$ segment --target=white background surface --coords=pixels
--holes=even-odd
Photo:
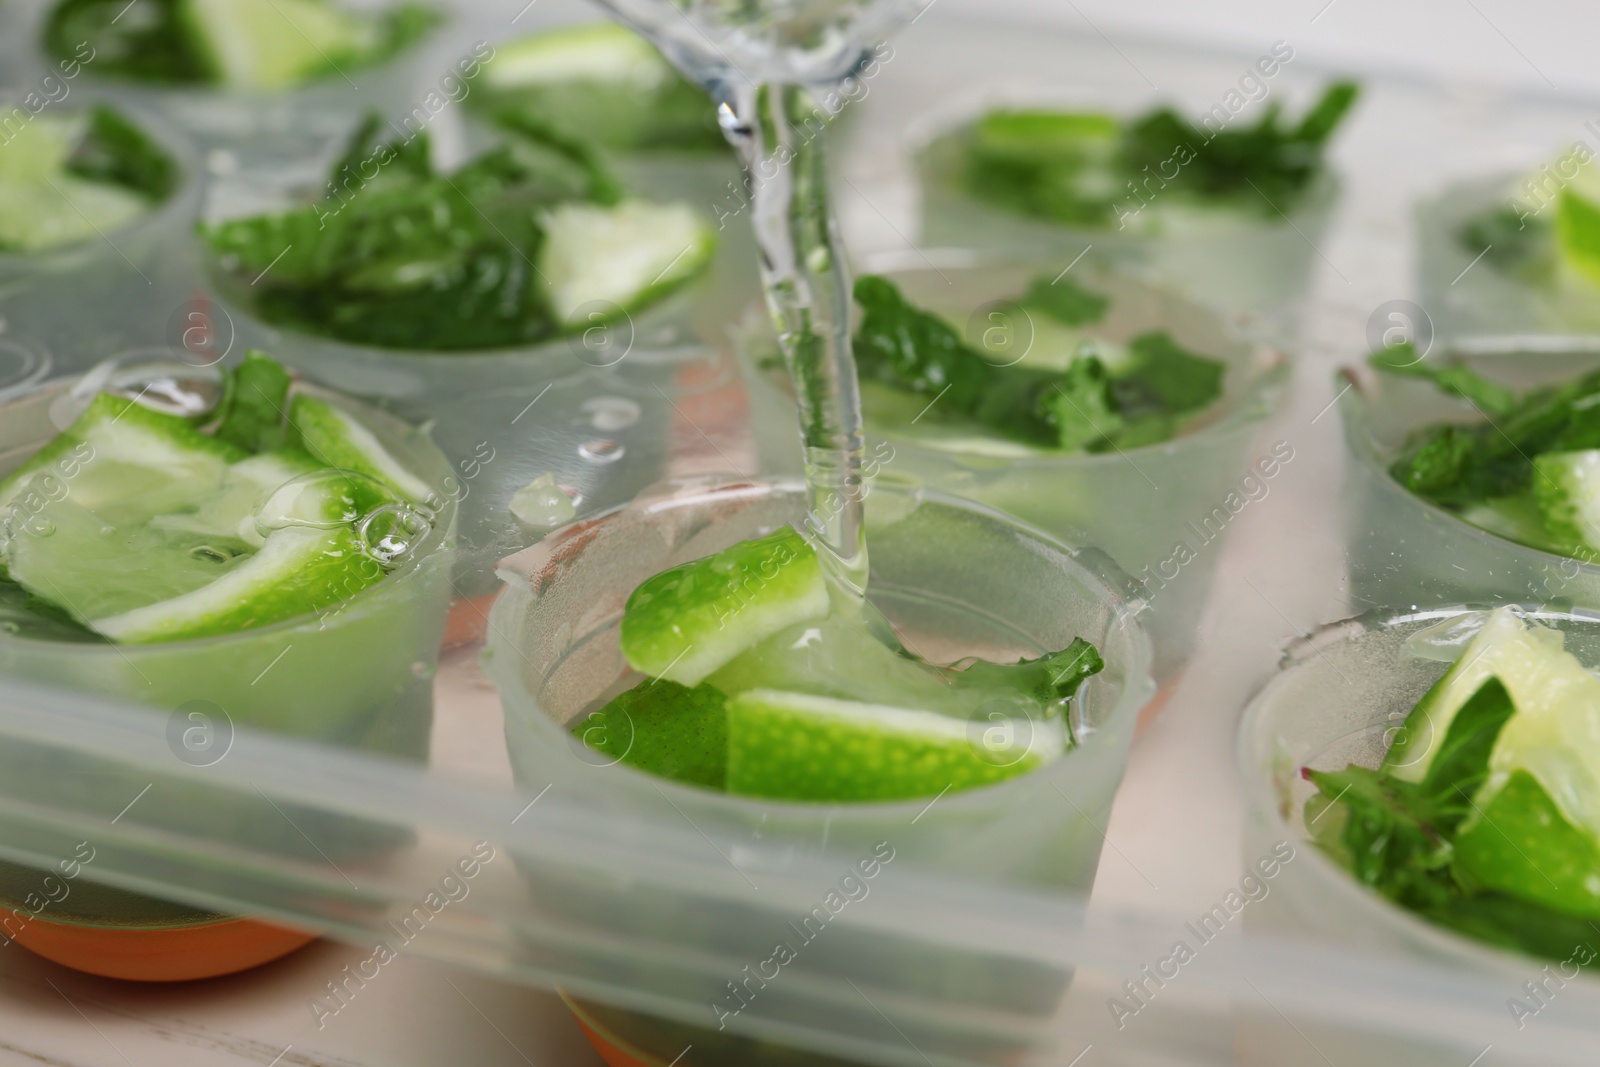
[[[1231,722],[1285,638],[1339,612],[1342,595],[1330,578],[1342,571],[1336,531],[1304,526],[1304,517],[1317,515],[1337,480],[1337,420],[1318,416],[1328,399],[1324,369],[1352,354],[1368,310],[1380,300],[1407,293],[1410,267],[1401,256],[1371,258],[1374,232],[1395,226],[1405,206],[1380,169],[1349,191],[1384,208],[1356,214],[1322,253],[1319,303],[1297,393],[1269,440],[1290,439],[1300,458],[1275,485],[1271,497],[1236,523],[1217,579],[1219,587],[1193,667],[1166,713],[1140,741],[1113,819],[1097,897],[1152,910],[1180,913],[1236,881],[1239,858],[1214,844],[1236,836]],[[549,996],[405,957],[321,1030],[307,1004],[327,980],[366,951],[323,943],[249,975],[177,988],[144,988],[75,975],[9,948],[0,953],[0,1066],[146,1067],[237,1063],[405,1067],[454,1063],[589,1067],[598,1064],[558,1001]],[[1437,0],[1400,4],[1383,0],[1244,0],[1199,5],[1170,0],[1128,5],[1109,0],[938,0],[923,21],[977,12],[1037,18],[1133,51],[1136,39],[1230,47],[1254,55],[1278,38],[1291,42],[1305,65],[1406,74],[1455,85],[1468,97],[1488,82],[1557,95],[1600,94],[1600,66],[1592,61],[1600,14],[1588,5],[1554,0]],[[1347,150],[1377,160],[1405,130],[1378,125]],[[844,204],[846,222],[877,240],[893,244],[877,211]],[[1505,152],[1521,158],[1548,142],[1543,132],[1526,144],[1505,143]],[[1182,780],[1190,802],[1174,806],[1172,782]]]

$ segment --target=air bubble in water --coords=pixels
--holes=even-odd
[[[264,538],[278,530],[295,527],[329,529],[351,525],[362,517],[355,501],[358,489],[367,489],[372,496],[383,497],[389,495],[376,480],[350,470],[328,468],[306,473],[289,480],[267,495],[256,510],[255,522],[257,531]]]
[[[595,429],[609,433],[634,425],[641,416],[641,406],[632,400],[623,397],[599,396],[584,401],[579,409],[588,417],[590,423]]]
[[[536,530],[545,530],[566,524],[575,517],[576,510],[573,500],[556,482],[553,473],[546,472],[516,491],[511,497],[509,508],[514,517],[526,526]]]
[[[234,554],[224,549],[219,549],[209,545],[200,545],[190,549],[189,556],[198,561],[222,564],[228,562],[234,558]]]
[[[376,509],[363,518],[356,528],[364,549],[368,555],[387,566],[395,565],[412,553],[431,530],[431,523],[420,512],[401,504],[388,504]]]
[[[584,459],[597,464],[609,464],[621,459],[625,453],[625,446],[619,442],[609,439],[595,439],[581,444],[578,448],[578,454]]]

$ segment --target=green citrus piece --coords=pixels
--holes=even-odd
[[[697,211],[686,203],[657,204],[639,200],[626,200],[611,207],[575,201],[559,205],[541,217],[547,234],[540,251],[539,284],[547,284],[549,299],[558,319],[567,327],[592,325],[648,304],[664,292],[698,274],[709,261],[715,246],[714,232]]]
[[[722,790],[726,782],[727,722],[724,694],[707,684],[689,688],[661,679],[654,679],[617,696],[602,708],[580,719],[571,731],[594,751],[639,769],[672,780]]]
[[[621,649],[633,669],[688,686],[695,685],[748,648],[787,627],[827,615],[830,602],[823,572],[814,549],[792,529],[787,526],[765,537],[736,544],[713,555],[669,569],[642,582],[629,597],[620,628]]]
[[[226,85],[259,89],[282,89],[299,84],[381,46],[383,34],[380,22],[371,16],[345,10],[321,0],[186,0],[186,14],[195,42],[219,81]]]
[[[730,793],[769,798],[830,802],[887,801],[939,795],[998,782],[1035,769],[1045,761],[1046,744],[1035,743],[1030,729],[1011,730],[992,742],[989,733],[999,728],[995,723],[980,723],[909,708],[870,704],[769,689],[755,689],[733,696],[727,704],[728,753],[727,788]]]
[[[347,412],[329,401],[302,393],[294,396],[289,413],[292,441],[313,458],[330,466],[354,471],[374,479],[411,503],[424,503],[434,495],[427,484],[391,454],[372,431]]]
[[[1475,888],[1492,889],[1572,915],[1600,920],[1600,848],[1593,835],[1577,828],[1566,819],[1544,788],[1527,771],[1514,771],[1499,790],[1457,834],[1454,845],[1454,869]]]

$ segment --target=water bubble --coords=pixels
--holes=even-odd
[[[295,527],[330,529],[353,524],[362,517],[355,500],[358,487],[370,487],[375,496],[386,495],[376,480],[352,471],[328,468],[306,473],[289,480],[276,488],[258,506],[255,518],[256,531],[264,538],[278,530]]]
[[[190,558],[200,561],[220,564],[228,562],[234,556],[224,550],[220,550],[209,545],[200,545],[190,549],[189,554]]]
[[[597,464],[608,465],[621,459],[625,453],[625,445],[612,439],[593,439],[578,446],[578,454],[584,459]]]
[[[569,523],[576,515],[576,501],[556,482],[553,473],[546,472],[514,492],[509,503],[509,510],[518,521],[535,530],[546,530]]]
[[[29,517],[21,526],[22,532],[30,536],[43,538],[53,535],[57,528],[53,520],[46,515],[36,514]]]
[[[200,418],[216,410],[222,399],[224,388],[221,370],[196,366],[173,357],[170,350],[162,348],[134,350],[101,362],[87,372],[51,406],[51,419],[59,426],[70,425],[99,393],[106,392],[125,397],[153,410],[191,420]]]
[[[389,504],[376,509],[363,518],[356,529],[367,554],[386,566],[393,566],[413,552],[432,529],[432,525],[427,518],[414,509],[402,504]]]
[[[583,402],[579,409],[588,417],[590,423],[594,428],[603,432],[613,432],[634,425],[640,417],[642,409],[638,403],[628,398],[609,396],[601,396],[591,398]]]
[[[432,679],[437,673],[437,667],[419,660],[411,662],[410,669],[413,676],[420,679]]]

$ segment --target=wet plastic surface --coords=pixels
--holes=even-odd
[[[1398,1035],[1450,1063],[1493,1063],[1500,1052],[1552,1064],[1591,1064],[1600,1053],[1600,990],[1577,980],[1521,1030],[1504,1005],[1541,966],[1515,959],[1481,974],[1395,955],[1344,932],[1266,930],[1254,902],[1231,914],[1222,935],[1201,941],[1185,925],[1222,904],[1259,860],[1246,839],[1233,736],[1241,707],[1273,669],[1283,640],[1350,613],[1339,497],[1343,459],[1332,370],[1366,350],[1372,322],[1387,330],[1391,300],[1415,300],[1411,241],[1415,198],[1463,177],[1505,169],[1508,144],[1534,165],[1578,133],[1593,104],[1377,79],[1333,152],[1345,193],[1313,262],[1313,291],[1291,399],[1260,440],[1288,443],[1295,457],[1219,543],[1216,583],[1193,658],[1165,709],[1134,745],[1093,892],[1086,900],[1003,890],[894,865],[828,929],[830,955],[890,936],[937,958],[967,998],[862,972],[845,982],[805,968],[776,979],[728,1025],[732,1030],[867,1063],[977,1065],[1360,1063],[1319,1040],[1324,1032]],[[0,735],[12,759],[63,759],[90,771],[139,772],[153,789],[211,790],[385,823],[415,834],[416,846],[381,863],[344,869],[281,854],[229,831],[181,835],[136,805],[114,823],[63,775],[21,787],[0,777],[0,852],[47,865],[85,838],[103,845],[89,873],[119,886],[327,932],[354,946],[317,945],[260,971],[191,989],[131,990],[6,958],[0,1003],[10,1044],[79,1062],[162,1061],[184,1044],[251,1062],[427,1064],[444,1061],[593,1063],[563,1007],[524,984],[702,1026],[717,1019],[704,996],[771,955],[771,929],[808,912],[843,872],[770,852],[721,856],[688,824],[650,835],[549,794],[512,787],[497,705],[466,646],[446,657],[436,683],[438,713],[430,767],[421,770],[241,731],[227,758],[208,770],[180,764],[166,743],[167,714],[70,700],[8,684],[0,695]],[[937,7],[896,42],[838,155],[842,225],[863,253],[904,250],[917,232],[913,173],[901,147],[908,121],[956,95],[1015,79],[1090,83],[1136,106],[1156,97],[1140,69],[1191,111],[1211,107],[1253,57],[1123,44],[1119,55],[1096,36],[942,18]],[[619,937],[609,924],[558,922],[531,897],[518,866],[605,876],[641,894],[694,893],[730,914],[725,940],[697,955]],[[670,470],[753,470],[737,393],[716,389],[667,403]],[[496,850],[457,901],[437,887],[482,840]],[[1304,99],[1328,73],[1289,65],[1271,90]],[[1181,939],[1195,956],[1158,985],[1142,968],[1161,968]],[[346,980],[343,969],[383,975],[330,1002],[325,982]],[[455,632],[468,637],[487,625],[476,601],[457,606]],[[426,932],[406,939],[393,926],[424,908]],[[942,1037],[912,1045],[901,1034],[934,1022]],[[378,938],[398,945],[393,962],[371,962]],[[420,958],[456,965],[472,975],[421,968]],[[561,13],[540,4],[516,28]],[[83,1003],[104,1036],[84,1027],[74,1005]],[[843,1032],[827,1022],[842,1010],[858,1024]],[[503,33],[514,10],[483,21]],[[1268,883],[1274,895],[1295,892],[1287,879]],[[61,1045],[42,1024],[61,1021]]]

